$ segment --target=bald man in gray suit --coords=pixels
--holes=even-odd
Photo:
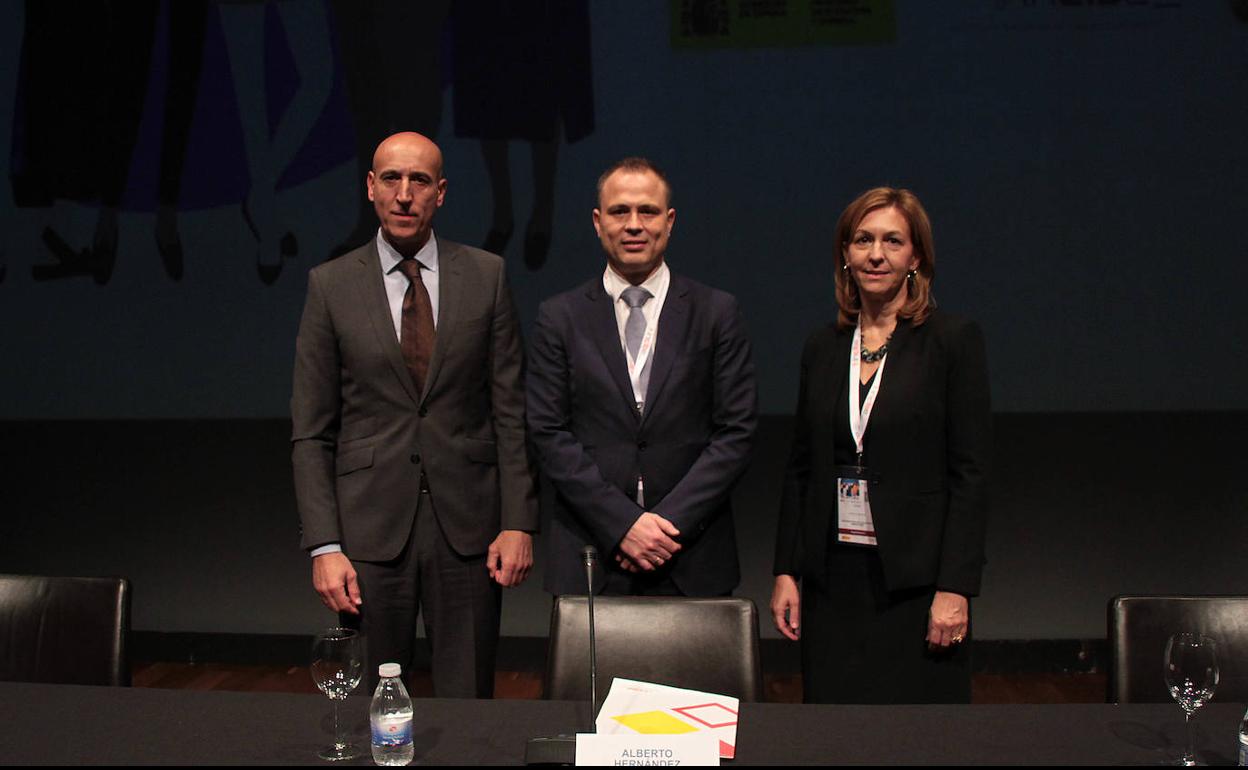
[[[537,529],[538,515],[524,433],[523,347],[500,257],[435,237],[431,222],[447,193],[440,149],[420,134],[400,133],[381,142],[367,178],[368,195],[381,222],[377,236],[366,245],[312,270],[297,342],[292,401],[294,478],[304,546],[312,556],[313,583],[324,604],[366,635],[370,683],[380,662],[397,662],[410,670],[420,611],[431,643],[434,692],[437,697],[491,697],[502,588],[522,583],[532,564],[531,532]]]

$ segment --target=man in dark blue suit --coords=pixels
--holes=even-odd
[[[730,593],[740,580],[730,501],[731,488],[747,465],[757,418],[757,400],[751,352],[741,315],[734,297],[670,272],[664,257],[675,218],[670,188],[663,173],[646,158],[626,158],[601,175],[593,221],[607,255],[606,270],[581,287],[549,299],[539,309],[528,378],[528,423],[545,477],[555,486],[554,507],[547,535],[546,589],[555,594],[585,593],[581,548],[590,543],[608,558],[594,581],[599,590],[613,594],[715,596]]]

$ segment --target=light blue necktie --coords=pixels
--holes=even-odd
[[[637,358],[646,328],[646,321],[641,307],[654,296],[649,291],[643,288],[635,286],[630,286],[623,291],[621,297],[629,308],[630,312],[625,325],[625,342],[628,351],[633,360]],[[641,391],[644,396],[648,385],[649,373],[649,360],[639,377]]]

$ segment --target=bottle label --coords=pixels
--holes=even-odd
[[[1248,740],[1245,739],[1248,737],[1241,733],[1239,747],[1238,766],[1248,766]]]
[[[372,744],[379,746],[397,746],[412,743],[412,731],[413,719],[411,714],[405,715],[390,715],[374,717],[371,721]]]

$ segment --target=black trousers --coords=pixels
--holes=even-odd
[[[436,518],[429,494],[421,493],[413,529],[403,550],[395,560],[387,562],[351,561],[357,572],[363,602],[360,615],[341,615],[344,624],[361,629],[365,637],[369,692],[378,683],[377,666],[392,661],[402,665],[405,676],[411,672],[417,640],[417,617],[422,614],[430,648],[434,697],[447,698],[493,698],[495,663],[500,625],[501,588],[488,576],[485,553],[466,557],[456,553],[447,541]]]

